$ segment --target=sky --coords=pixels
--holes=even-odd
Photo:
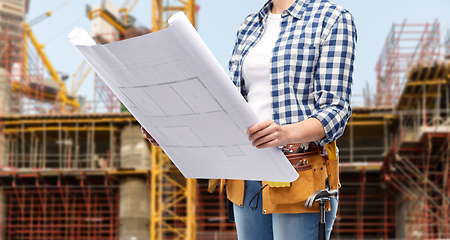
[[[450,0],[347,0],[334,0],[333,2],[349,10],[355,18],[358,33],[358,37],[353,86],[353,97],[356,104],[362,104],[362,98],[363,88],[368,85],[371,92],[375,92],[376,81],[375,66],[384,45],[386,38],[394,23],[403,23],[406,18],[407,23],[433,23],[436,19],[440,22],[442,38],[450,30]],[[197,0],[196,4],[199,6],[196,25],[198,32],[224,69],[228,72],[228,62],[234,43],[237,29],[242,21],[247,15],[260,9],[267,0]],[[102,0],[72,0],[54,12],[51,16],[32,26],[32,30],[39,42],[45,45],[44,50],[50,61],[56,70],[72,76],[82,61],[82,57],[68,41],[67,36],[74,27],[83,27],[90,33],[90,21],[86,14],[86,5],[96,5]],[[25,19],[29,22],[47,11],[53,11],[66,1],[56,0],[31,0],[30,9]],[[151,0],[140,0],[131,14],[138,20],[138,24],[151,28]],[[89,76],[77,93],[92,100],[94,93],[94,83],[93,76]],[[124,0],[111,0],[116,6],[120,6]],[[168,0],[175,3],[177,0]]]

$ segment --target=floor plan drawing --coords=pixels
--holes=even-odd
[[[183,13],[177,13],[169,21],[170,27],[161,31],[122,41],[104,45],[95,45],[84,38],[90,38],[82,28],[76,28],[70,33],[69,39],[82,56],[88,61],[97,73],[146,130],[155,138],[166,153],[186,178],[216,178],[280,181],[288,182],[296,179],[298,175],[278,148],[257,149],[252,146],[245,131],[251,126],[260,121],[232,83],[227,75]]]

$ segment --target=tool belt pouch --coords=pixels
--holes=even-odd
[[[336,164],[330,166],[326,157],[320,155],[318,151],[315,152],[311,152],[295,154],[290,154],[286,156],[296,170],[299,175],[298,179],[292,183],[290,187],[269,187],[269,198],[273,204],[291,204],[305,202],[311,194],[318,190],[326,189],[327,176],[329,181],[337,184],[339,182],[337,173],[338,171],[337,159],[335,159]],[[299,166],[298,162],[305,163],[306,159],[306,164]],[[328,168],[333,168],[336,167],[336,170]],[[333,177],[333,180],[329,179]]]

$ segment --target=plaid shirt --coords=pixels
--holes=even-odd
[[[291,7],[282,13],[281,32],[273,50],[270,73],[273,121],[281,125],[295,123],[313,117],[321,121],[324,127],[326,136],[316,143],[320,146],[335,140],[343,134],[346,123],[351,113],[350,100],[353,75],[353,66],[355,55],[355,47],[357,36],[356,29],[352,15],[345,9],[326,0],[297,0]],[[244,79],[242,78],[241,69],[243,60],[253,46],[258,42],[262,35],[266,19],[273,3],[269,0],[260,11],[249,15],[238,29],[236,41],[229,67],[233,82],[244,97],[247,96]]]

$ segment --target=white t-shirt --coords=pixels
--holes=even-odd
[[[272,104],[270,76],[271,60],[275,43],[279,36],[281,29],[281,14],[273,14],[269,12],[269,14],[266,20],[265,28],[263,34],[260,39],[249,52],[243,61],[242,68],[242,75],[245,81],[245,86],[248,94],[247,99],[250,106],[260,119],[262,121],[272,119],[272,109],[271,102]]]

